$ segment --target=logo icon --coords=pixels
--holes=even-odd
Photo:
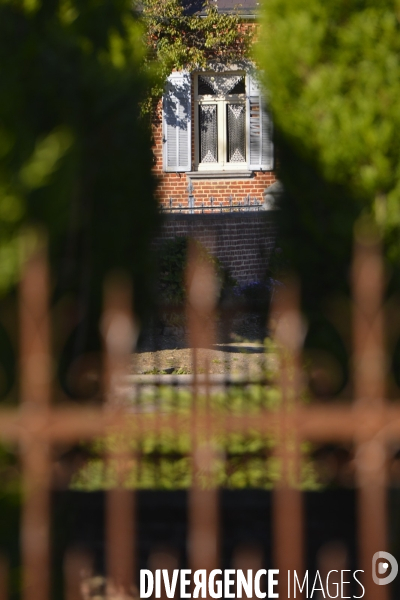
[[[396,577],[398,573],[398,564],[394,556],[387,552],[383,551],[379,551],[374,554],[372,561],[372,575],[374,583],[378,585],[386,585],[392,582]],[[379,576],[387,574],[384,578]],[[388,570],[390,565],[390,571]]]

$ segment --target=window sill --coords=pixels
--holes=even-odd
[[[248,171],[194,171],[186,173],[189,179],[243,179],[252,178],[254,175],[253,171],[246,170]]]

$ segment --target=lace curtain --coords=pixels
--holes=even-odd
[[[246,149],[245,130],[245,106],[236,104],[228,104],[227,107],[228,155],[228,162],[245,162]]]
[[[199,110],[200,140],[200,162],[204,163],[217,162],[218,160],[218,144],[217,121],[217,105],[213,104],[214,105],[200,105]]]

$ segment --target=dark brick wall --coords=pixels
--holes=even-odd
[[[190,236],[202,243],[210,252],[219,258],[224,267],[228,268],[231,274],[239,283],[243,283],[261,279],[264,275],[267,267],[270,255],[274,248],[276,236],[276,226],[273,212],[261,212],[213,214],[195,214],[191,215],[179,214],[166,215],[161,234],[157,239],[156,243],[176,237]]]

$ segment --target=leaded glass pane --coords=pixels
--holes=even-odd
[[[217,94],[216,93],[215,89],[211,86],[209,82],[204,80],[204,78],[200,77],[199,76],[198,83],[198,94],[201,95],[211,95],[215,96]]]
[[[215,95],[221,98],[229,94],[245,93],[245,76],[242,74],[238,75],[219,74],[215,75],[199,75],[198,82],[198,95]],[[242,91],[233,91],[235,90],[244,90]]]
[[[244,75],[229,92],[229,95],[241,94],[245,94],[245,80]]]
[[[200,141],[200,163],[212,163],[218,161],[218,153],[217,116],[217,104],[206,104],[199,106],[199,119]]]
[[[246,160],[245,118],[245,105],[237,104],[227,104],[227,117],[228,149],[228,162],[245,162]]]

